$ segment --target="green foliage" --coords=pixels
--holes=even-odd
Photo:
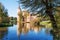
[[[60,12],[56,11],[57,13],[56,12],[55,17],[57,24],[58,28],[60,28]]]
[[[5,10],[5,8],[2,4],[1,2],[0,5],[0,17],[8,17],[8,13],[6,8]]]
[[[6,10],[2,3],[0,3],[0,24],[5,23],[9,23],[9,19],[7,9]]]
[[[10,24],[17,24],[17,18],[15,17],[10,17]]]
[[[48,7],[51,6],[50,3],[51,3],[52,4],[54,11],[56,6],[60,6],[60,5],[57,4],[60,4],[59,1],[60,0],[55,0],[47,1],[49,0],[45,1],[47,0],[43,1],[45,0],[20,0],[18,1],[22,4],[20,5],[24,7],[22,8],[25,8],[29,10],[30,11],[34,12],[38,11],[36,12],[41,13],[45,15],[46,5],[47,4],[48,4]],[[46,2],[50,2],[49,3],[48,3]]]

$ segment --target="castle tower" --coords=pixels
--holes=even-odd
[[[20,25],[22,20],[22,12],[20,6],[20,4],[17,11],[18,15],[17,20],[17,25]]]

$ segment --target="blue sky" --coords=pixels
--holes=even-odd
[[[8,15],[10,16],[17,17],[17,11],[18,5],[17,0],[0,0],[0,1],[5,7],[6,8],[8,9]]]

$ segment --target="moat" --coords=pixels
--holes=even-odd
[[[24,30],[19,32],[21,33],[19,34],[16,33],[20,31],[18,31],[17,30],[17,25],[13,25],[15,26],[7,27],[0,27],[0,40],[53,40],[53,36],[48,30],[47,32],[48,29],[40,27],[38,27],[40,28],[36,27],[33,29],[27,30],[21,29]]]

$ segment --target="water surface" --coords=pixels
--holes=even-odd
[[[0,27],[0,40],[53,40],[53,36],[50,33],[46,31],[46,29],[45,28],[41,28],[39,30],[36,28],[34,30],[25,31],[21,33],[19,35],[17,34],[17,25],[15,25],[10,27],[4,27],[2,28],[2,27]],[[18,36],[17,36],[18,35]]]

